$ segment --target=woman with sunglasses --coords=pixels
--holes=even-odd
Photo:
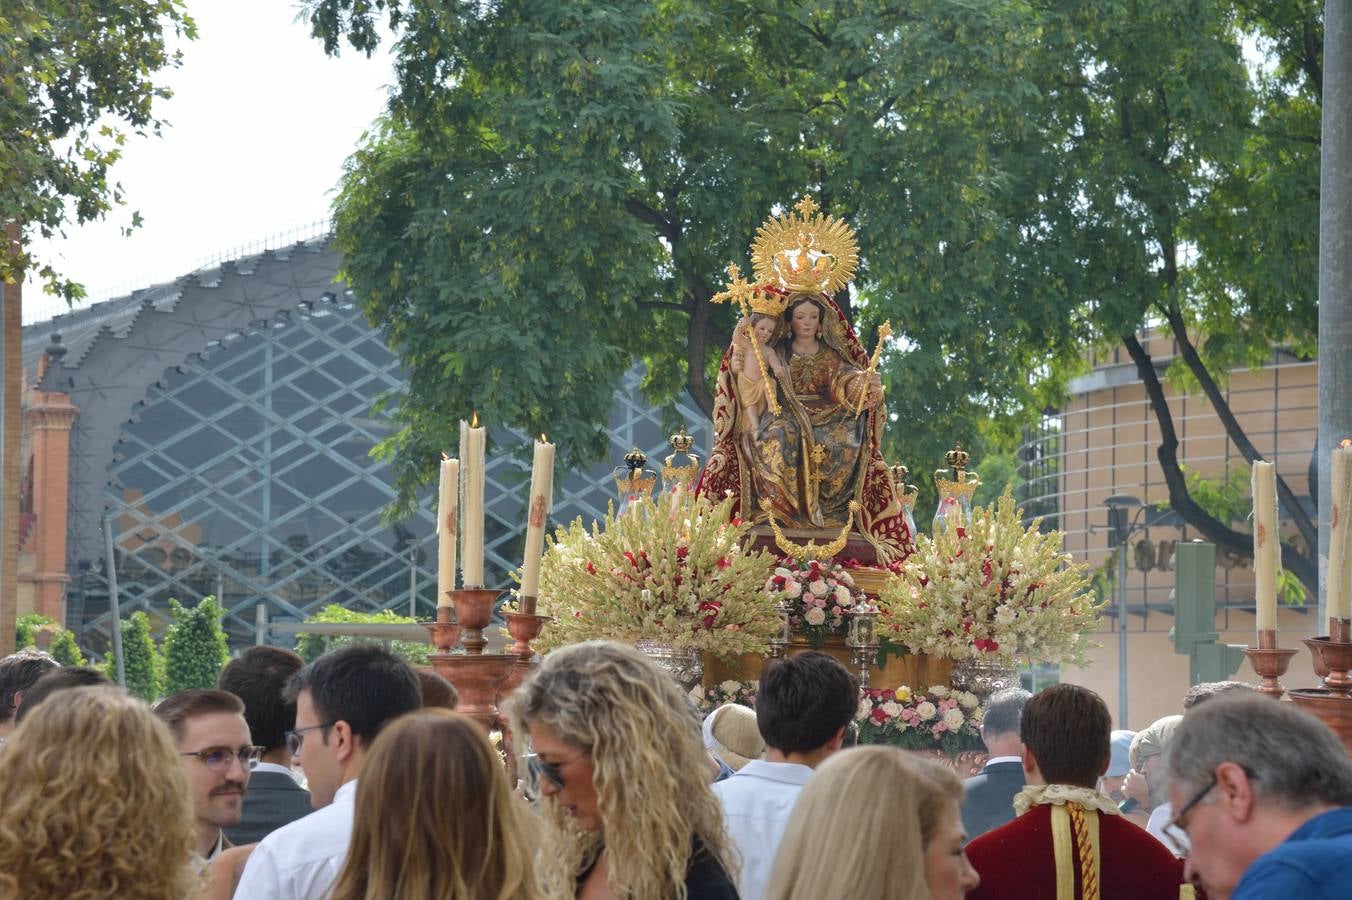
[[[366,900],[370,898],[399,898],[403,900],[538,900],[540,896],[532,866],[529,813],[511,793],[504,767],[480,726],[463,716],[439,707],[408,713],[388,725],[375,740],[357,788],[351,844],[331,896],[333,900]]]
[[[589,642],[553,650],[509,701],[513,732],[528,749],[525,760],[541,798],[544,826],[537,863],[549,897],[594,900],[737,900],[729,842],[724,829],[721,807],[709,787],[708,767],[700,733],[675,682],[633,647],[613,643]]]

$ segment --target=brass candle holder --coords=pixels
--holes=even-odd
[[[462,628],[455,619],[453,606],[438,606],[436,610],[436,618],[434,622],[422,623],[429,632],[432,644],[438,653],[447,654],[451,652],[459,640]]]
[[[1245,648],[1244,652],[1256,674],[1260,677],[1261,683],[1257,690],[1261,693],[1280,699],[1286,692],[1279,679],[1287,672],[1291,658],[1298,652],[1294,649],[1277,647],[1277,629],[1260,629],[1257,635],[1257,645]]]
[[[474,719],[490,731],[498,722],[500,715],[496,702],[500,685],[507,679],[519,657],[514,654],[487,654],[483,652],[487,642],[482,632],[492,621],[494,602],[502,591],[477,587],[451,591],[463,654],[455,654],[445,651],[429,655],[429,660],[437,672],[455,685],[459,694],[458,711]],[[443,618],[439,607],[438,618]]]
[[[1337,735],[1347,750],[1352,754],[1352,678],[1348,675],[1352,666],[1352,625],[1347,618],[1329,618],[1329,635],[1303,640],[1311,652],[1315,671],[1322,678],[1323,688],[1293,689],[1288,695],[1297,706],[1319,718]]]
[[[544,625],[552,621],[552,617],[523,612],[505,612],[508,632],[514,641],[508,652],[516,657],[516,662],[507,677],[499,687],[498,697],[499,703],[512,693],[523,681],[534,664],[535,652],[529,643],[537,638]],[[534,598],[522,598],[519,607],[535,610]],[[526,599],[533,601],[527,605]]]

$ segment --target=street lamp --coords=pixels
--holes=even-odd
[[[1128,495],[1111,495],[1101,504],[1108,509],[1109,547],[1117,549],[1118,561],[1117,591],[1118,597],[1119,701],[1119,720],[1121,728],[1128,729],[1128,673],[1126,632],[1127,602],[1126,586],[1127,568],[1127,547],[1130,537],[1138,528],[1145,508],[1138,498]]]

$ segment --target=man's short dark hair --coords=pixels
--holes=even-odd
[[[454,684],[434,671],[422,669],[414,671],[419,681],[421,690],[422,706],[426,708],[438,707],[454,710],[458,707],[459,694]]]
[[[1182,708],[1186,711],[1203,702],[1220,695],[1234,691],[1255,691],[1254,686],[1244,682],[1230,680],[1217,682],[1201,683],[1190,687],[1184,696]]]
[[[50,654],[30,647],[6,656],[0,660],[0,723],[8,722],[15,711],[14,707],[20,694],[25,694],[38,680],[41,676],[61,666]]]
[[[195,689],[182,691],[163,700],[154,707],[155,714],[168,725],[177,742],[182,739],[185,722],[201,716],[222,713],[244,715],[244,705],[240,698],[229,692],[213,689]]]
[[[1059,684],[1043,690],[1029,699],[1023,709],[1020,727],[1021,740],[1036,761],[1045,783],[1093,788],[1110,760],[1111,716],[1102,698],[1087,688],[1069,684]]]
[[[15,715],[16,723],[22,721],[44,700],[52,694],[69,688],[102,685],[106,686],[112,683],[99,669],[83,666],[68,666],[58,668],[45,673],[25,692],[23,702]]]
[[[767,746],[786,754],[816,751],[826,745],[842,727],[848,726],[855,716],[859,703],[858,684],[850,672],[834,658],[820,652],[806,652],[767,664],[760,677],[756,700],[756,714],[758,727]]]
[[[291,677],[305,665],[303,659],[292,650],[271,646],[253,646],[242,652],[239,657],[229,662],[219,675],[218,688],[238,696],[244,702],[244,714],[249,726],[253,743],[267,750],[281,748],[285,743],[285,734],[295,724],[295,702],[285,696],[287,684]]]
[[[388,650],[376,644],[357,643],[326,653],[293,675],[287,687],[287,698],[293,703],[302,691],[308,692],[312,706],[321,723],[346,722],[352,733],[369,746],[386,722],[421,706],[421,688],[412,668]]]
[[[1024,707],[1031,697],[1031,693],[1021,688],[1009,688],[991,695],[982,718],[982,725],[985,732],[990,735],[1004,734],[1019,735],[1021,718]]]

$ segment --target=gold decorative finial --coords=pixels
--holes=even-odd
[[[794,208],[793,214],[773,216],[760,226],[751,249],[755,282],[763,287],[768,285],[784,293],[833,294],[843,289],[854,276],[858,260],[858,246],[855,233],[843,220],[823,214],[811,196],[805,196]]]
[[[669,435],[669,442],[675,452],[686,453],[693,447],[694,438],[688,434],[684,424],[682,423],[678,432]]]
[[[934,480],[941,493],[966,494],[969,498],[982,481],[977,473],[966,471],[970,458],[968,453],[962,450],[960,443],[955,443],[955,448],[945,453],[945,460],[949,468],[935,469]]]
[[[809,218],[815,214],[820,208],[810,195],[805,194],[801,200],[794,207],[800,214],[803,218]]]
[[[632,470],[640,469],[646,464],[647,460],[646,454],[641,451],[636,445],[624,456],[624,460],[628,468]]]
[[[741,307],[744,315],[754,312],[776,317],[782,315],[788,303],[788,296],[773,292],[764,291],[742,278],[740,268],[734,263],[728,266],[726,270],[730,279],[725,290],[717,293],[710,299],[714,302],[735,302]]]

